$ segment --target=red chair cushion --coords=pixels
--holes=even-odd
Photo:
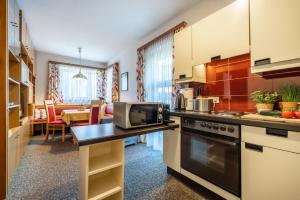
[[[48,111],[49,119],[48,121],[52,123],[54,121],[56,121],[55,112],[54,106],[52,105],[48,105],[50,106],[47,106]]]
[[[65,124],[65,123],[62,119],[58,119],[56,120],[48,123],[51,124]]]
[[[71,126],[88,126],[89,124],[89,122],[76,122],[71,124],[73,125]]]
[[[99,120],[99,115],[100,107],[98,106],[94,106],[90,109],[92,109],[91,112],[91,124],[98,124]]]

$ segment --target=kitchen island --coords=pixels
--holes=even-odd
[[[128,137],[140,135],[154,132],[174,129],[179,128],[178,124],[159,125],[148,127],[125,130],[117,127],[113,123],[109,124],[101,124],[77,127],[72,127],[71,132],[73,135],[79,146],[80,168],[79,189],[79,200],[96,199],[124,199],[124,167],[125,163],[124,152],[124,139]]]

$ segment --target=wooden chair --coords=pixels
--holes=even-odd
[[[100,116],[100,106],[98,105],[92,105],[90,109],[90,113],[89,122],[78,122],[72,123],[72,126],[86,126],[94,124],[99,124],[100,122],[101,117]],[[73,144],[76,144],[77,142],[73,136]]]
[[[49,131],[52,130],[52,141],[54,141],[55,134],[55,130],[61,130],[62,132],[62,142],[66,141],[65,140],[65,122],[61,119],[57,119],[56,117],[54,104],[52,100],[45,100],[44,102],[47,115],[46,132],[46,134],[44,142],[46,142],[48,139],[49,135]]]
[[[96,104],[98,105],[91,105],[90,110],[90,114],[89,121],[87,122],[78,122],[72,123],[72,126],[85,126],[95,124],[99,124],[100,122],[100,105]]]

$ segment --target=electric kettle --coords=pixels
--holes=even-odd
[[[178,92],[176,96],[175,104],[174,109],[177,110],[185,110],[186,106],[184,95],[182,93]]]

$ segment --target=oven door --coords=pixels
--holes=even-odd
[[[130,127],[137,127],[151,125],[157,124],[159,123],[158,114],[158,109],[159,105],[157,104],[132,104],[129,109],[129,123]]]
[[[240,140],[231,138],[214,134],[202,132],[201,131],[185,130],[183,129],[181,133],[181,167],[186,170],[238,196],[240,196]]]

